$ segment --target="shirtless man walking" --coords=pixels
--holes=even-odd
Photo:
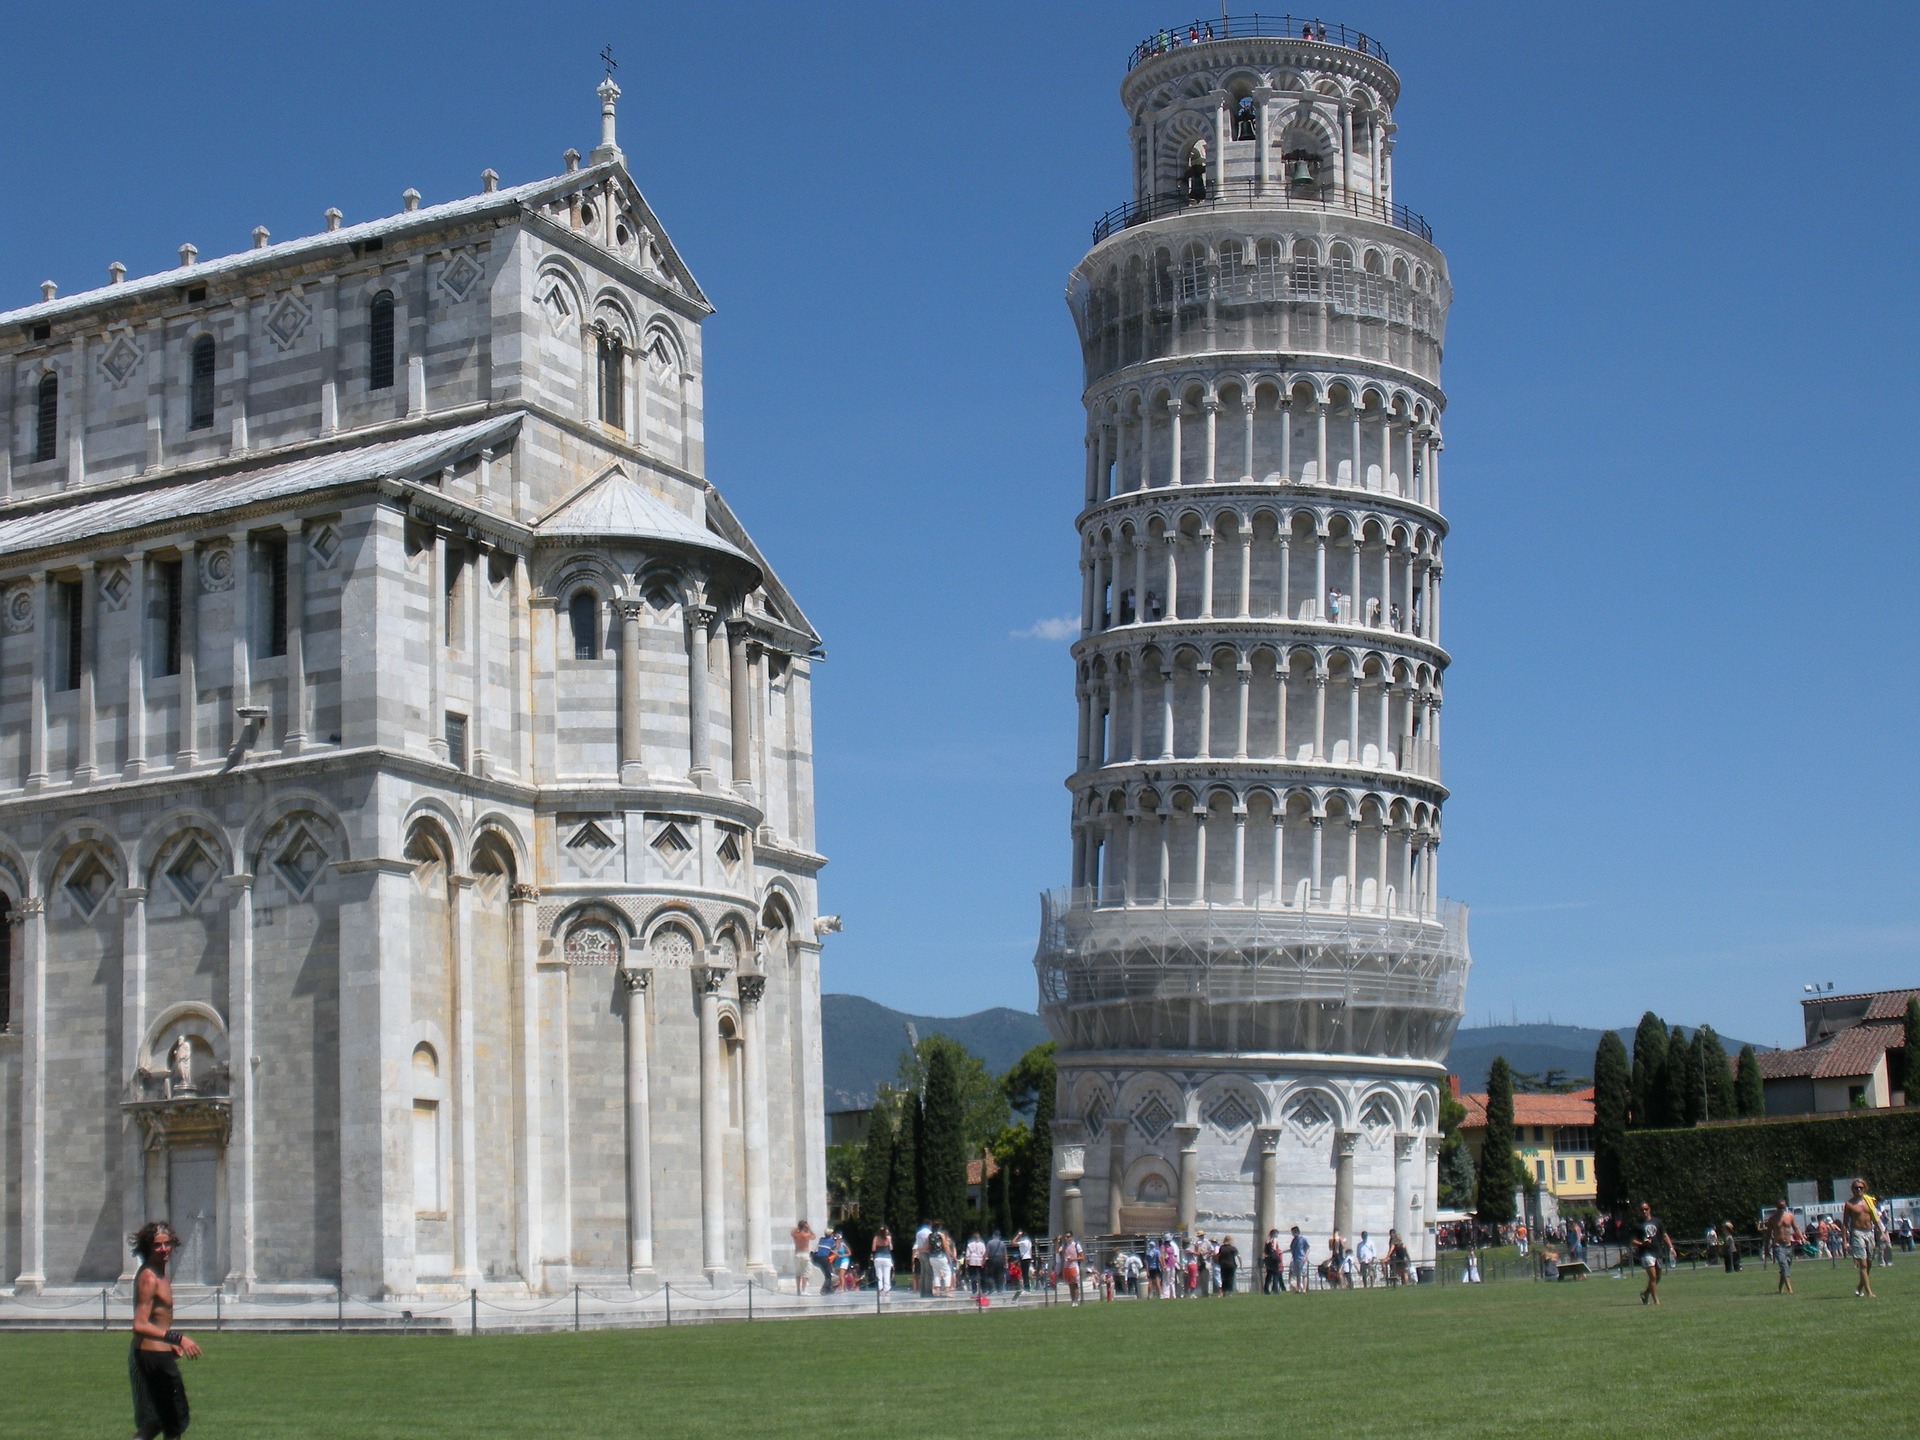
[[[1842,1207],[1848,1254],[1857,1266],[1859,1282],[1854,1293],[1861,1298],[1877,1298],[1872,1290],[1870,1280],[1878,1218],[1863,1179],[1856,1179],[1851,1182],[1850,1197]]]
[[[1765,1219],[1764,1227],[1772,1257],[1778,1269],[1777,1293],[1794,1294],[1790,1280],[1790,1270],[1796,1247],[1804,1240],[1797,1219],[1785,1199],[1778,1202],[1774,1212]]]
[[[131,1247],[141,1262],[134,1284],[133,1340],[129,1366],[135,1413],[136,1440],[152,1440],[163,1435],[172,1440],[186,1432],[190,1419],[188,1401],[177,1363],[177,1357],[196,1358],[202,1353],[194,1341],[172,1328],[174,1309],[171,1283],[165,1271],[177,1239],[165,1221],[152,1221],[131,1237]]]
[[[1653,1215],[1649,1203],[1642,1201],[1639,1207],[1640,1215],[1628,1225],[1635,1257],[1646,1275],[1646,1285],[1640,1296],[1641,1303],[1659,1306],[1658,1286],[1662,1271],[1662,1264],[1673,1252],[1673,1244],[1662,1222]]]

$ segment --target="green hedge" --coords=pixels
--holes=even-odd
[[[1788,1180],[1819,1180],[1823,1187],[1836,1176],[1863,1176],[1877,1196],[1920,1194],[1920,1107],[1822,1117],[1672,1130],[1629,1131],[1624,1137],[1621,1172],[1626,1196],[1635,1204],[1646,1198],[1676,1237],[1692,1236],[1729,1218],[1744,1230],[1760,1209],[1781,1199]]]

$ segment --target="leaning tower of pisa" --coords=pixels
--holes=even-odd
[[[1401,1232],[1416,1258],[1432,1257],[1437,1096],[1469,969],[1464,909],[1440,898],[1442,633],[1441,358],[1451,286],[1427,222],[1393,198],[1398,76],[1373,36],[1267,16],[1158,33],[1132,53],[1120,94],[1128,116],[1133,199],[1100,219],[1067,292],[1083,348],[1087,455],[1080,538],[1084,632],[1074,648],[1079,712],[1070,888],[1045,895],[1037,966],[1042,1012],[1060,1048],[1053,1222],[1085,1236],[1180,1230],[1232,1235],[1250,1258],[1269,1229],[1299,1225],[1320,1259],[1329,1233]]]

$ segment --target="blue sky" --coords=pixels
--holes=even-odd
[[[1775,1044],[1794,1040],[1803,982],[1865,988],[1920,983],[1915,659],[1916,137],[1911,58],[1920,47],[1920,6],[1367,4],[1324,16],[1382,36],[1402,77],[1396,195],[1431,220],[1456,286],[1446,357],[1447,645],[1445,890],[1474,907],[1469,1016],[1626,1024],[1644,1009]],[[283,239],[316,230],[330,204],[355,221],[396,210],[408,185],[433,202],[473,191],[489,165],[510,184],[558,171],[561,150],[594,144],[601,45],[620,56],[621,140],[635,176],[720,312],[707,325],[708,468],[827,638],[815,692],[824,905],[847,919],[825,956],[824,984],[924,1013],[1031,1004],[1036,892],[1065,879],[1074,718],[1066,643],[1019,633],[1075,613],[1082,429],[1076,347],[1061,290],[1098,214],[1128,197],[1120,83],[1129,46],[1173,13],[1134,4],[244,6],[17,6],[0,49],[0,176],[13,200],[0,234],[0,308],[98,283],[116,258],[138,275],[168,266],[185,240],[209,257],[245,247],[256,223]]]

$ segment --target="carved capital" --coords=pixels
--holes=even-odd
[[[1256,1127],[1255,1136],[1260,1153],[1264,1156],[1275,1155],[1277,1151],[1281,1132],[1279,1127],[1263,1127]]]
[[[1352,1158],[1356,1154],[1361,1137],[1359,1132],[1343,1131],[1336,1134],[1335,1143],[1335,1152],[1338,1157],[1344,1159]]]
[[[510,886],[509,893],[510,902],[523,904],[536,903],[540,897],[540,892],[537,886],[529,883],[515,883]]]
[[[623,622],[640,623],[644,615],[645,601],[641,599],[621,597],[614,602],[616,610]]]
[[[763,975],[741,975],[738,980],[738,992],[742,1003],[756,1006],[762,1000],[768,979]]]
[[[699,628],[703,630],[710,626],[717,613],[714,607],[702,604],[686,606],[683,612],[689,629]]]
[[[653,973],[651,968],[624,968],[618,972],[621,983],[629,994],[639,994],[647,991]]]
[[[696,981],[703,995],[717,995],[721,993],[732,973],[728,968],[720,966],[701,966],[696,969],[695,974]]]

